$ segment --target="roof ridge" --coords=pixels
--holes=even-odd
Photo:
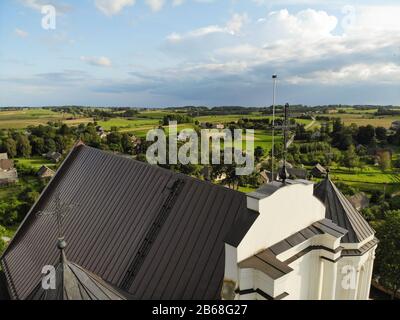
[[[335,217],[339,226],[349,230],[348,234],[343,237],[343,242],[360,242],[364,240],[375,233],[374,231],[362,215],[350,202],[332,181],[328,175],[326,178],[314,187],[314,195],[325,204],[327,217],[334,221]]]
[[[373,232],[373,230],[368,223],[363,217],[362,215],[351,203],[338,189],[335,185],[333,185],[336,190],[337,190],[339,199],[340,202],[349,209],[348,212],[356,216],[348,215],[348,219],[354,229],[355,224],[356,225],[360,227],[363,225],[371,231]],[[356,234],[357,237],[360,242],[366,238],[360,239],[358,235]],[[357,217],[360,219],[355,219]]]

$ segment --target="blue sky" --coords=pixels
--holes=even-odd
[[[271,103],[271,74],[276,73],[280,76],[278,102],[310,104],[400,104],[400,5],[397,1],[245,0],[4,0],[0,3],[0,106],[78,105],[155,107],[193,105],[236,105],[263,106]],[[57,13],[55,30],[43,30],[41,8],[47,4],[53,4]]]

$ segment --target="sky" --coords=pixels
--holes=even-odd
[[[225,105],[262,106],[270,105],[272,100],[272,73],[279,76],[277,102],[309,105],[342,104],[363,104],[400,105],[400,4],[398,0],[347,0],[278,0],[46,0],[1,0],[0,5],[0,106],[36,106],[67,105],[157,107],[196,105],[217,106]],[[52,20],[51,11],[41,12],[47,4],[55,9],[56,17]]]

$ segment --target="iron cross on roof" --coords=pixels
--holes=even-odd
[[[55,203],[54,209],[46,210],[37,212],[37,216],[41,217],[42,216],[52,216],[56,218],[57,224],[58,239],[61,240],[65,239],[64,238],[63,227],[63,218],[65,217],[69,210],[73,208],[79,206],[75,204],[69,204],[61,201],[60,191],[56,191],[55,194],[54,201],[54,205]]]
[[[294,141],[291,139],[292,141],[288,141],[288,132],[289,134],[291,128],[295,128],[297,126],[295,125],[290,125],[289,122],[289,105],[287,102],[284,108],[284,120],[283,125],[279,126],[275,126],[276,129],[282,129],[283,133],[284,140],[283,149],[283,164],[281,169],[279,172],[279,176],[282,181],[285,182],[289,175],[287,171],[286,164],[287,156],[287,152],[289,145],[289,144]]]

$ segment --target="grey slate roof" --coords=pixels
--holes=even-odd
[[[125,300],[128,298],[118,291],[99,277],[95,275],[76,264],[71,262],[66,258],[65,251],[61,249],[60,254],[60,261],[55,267],[56,288],[52,289],[44,290],[41,281],[29,295],[26,300]]]
[[[326,233],[331,235],[335,237],[341,237],[347,233],[347,231],[333,223],[329,219],[324,219],[317,222],[302,230],[275,244],[269,248],[273,253],[273,254],[278,255],[292,248],[313,237],[322,234]]]
[[[79,145],[73,149],[24,221],[1,259],[1,265],[6,274],[9,288],[14,299],[25,299],[41,279],[41,270],[44,265],[55,264],[58,258],[58,252],[54,244],[57,234],[55,218],[45,216],[37,217],[37,211],[50,211],[54,209],[56,194],[60,192],[62,202],[75,204],[64,218],[64,234],[68,242],[68,258],[83,268],[100,277],[105,281],[139,299],[219,299],[224,273],[224,239],[237,221],[246,221],[249,216],[245,194],[156,167],[85,146]]]
[[[330,179],[328,175],[325,179],[314,187],[314,195],[324,203],[326,208],[326,218],[331,220],[339,226],[349,231],[342,239],[342,243],[357,243],[362,241],[375,234],[374,230],[370,226],[366,220],[362,216],[351,204],[347,198],[342,194]]]

